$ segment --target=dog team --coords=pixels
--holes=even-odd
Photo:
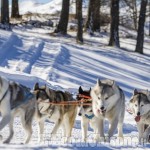
[[[81,86],[79,88],[78,93],[75,100],[69,92],[58,91],[51,89],[45,85],[40,87],[37,82],[34,86],[33,90],[31,90],[27,87],[16,82],[10,81],[3,77],[0,77],[0,110],[1,114],[0,129],[1,131],[8,123],[9,127],[10,133],[7,139],[2,142],[5,143],[10,143],[11,140],[14,134],[13,125],[14,118],[18,115],[21,119],[21,122],[23,127],[26,132],[27,136],[24,143],[29,143],[32,133],[32,121],[35,119],[38,123],[39,129],[39,133],[38,138],[41,143],[43,139],[44,125],[45,120],[49,120],[54,123],[54,127],[51,133],[52,137],[56,134],[59,127],[62,127],[64,133],[65,141],[63,142],[69,142],[69,138],[71,137],[72,128],[73,128],[77,113],[81,118],[82,139],[85,143],[87,140],[88,123],[93,129],[95,142],[110,142],[110,138],[114,135],[115,130],[118,128],[118,138],[123,139],[123,126],[125,111],[125,97],[123,91],[114,81],[109,79],[101,80],[98,79],[96,85],[91,89],[87,90],[83,90]],[[147,142],[149,141],[150,127],[150,92],[145,90],[139,90],[139,91],[135,89],[131,98],[129,102],[129,107],[128,112],[130,112],[135,118],[139,135],[139,142],[143,141]],[[106,118],[109,122],[109,127],[108,132],[105,136],[104,131],[104,122]],[[69,102],[77,102],[78,105],[70,105]]]

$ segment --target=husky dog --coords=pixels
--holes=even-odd
[[[147,142],[149,140],[150,128],[150,93],[147,89],[147,91],[143,90],[139,91],[135,89],[133,93],[133,95],[129,103],[129,106],[131,110],[130,111],[134,116],[135,117],[135,121],[136,121],[139,134],[139,140],[140,144],[142,142]]]
[[[55,125],[51,133],[53,135],[55,135],[57,131],[60,126],[63,126],[65,141],[63,142],[68,142],[69,138],[71,135],[72,130],[75,120],[77,112],[77,106],[73,105],[59,105],[59,102],[69,101],[73,100],[73,98],[71,94],[67,92],[57,91],[51,89],[46,86],[43,87],[39,87],[39,85],[37,82],[34,87],[34,91],[36,92],[37,97],[36,97],[39,103],[38,105],[38,109],[39,109],[41,114],[46,114],[50,115],[45,119],[51,120],[50,121],[55,123]],[[41,120],[39,126],[40,124],[40,140],[41,142],[43,138],[44,120]],[[54,102],[54,104],[53,104],[49,102]],[[56,104],[57,102],[58,104],[58,105]]]
[[[1,130],[8,124],[9,124],[10,134],[8,138],[3,142],[5,143],[9,143],[12,138],[14,133],[13,128],[13,122],[14,118],[16,115],[21,117],[22,124],[25,130],[26,130],[27,136],[25,143],[28,143],[30,139],[32,132],[32,127],[31,125],[33,116],[35,111],[35,107],[36,99],[34,95],[32,94],[28,88],[22,85],[15,82],[10,82],[6,79],[2,77],[0,77],[0,110],[2,118],[2,119],[0,122],[0,130]]]
[[[85,98],[83,99],[82,96],[80,98],[80,94],[90,97],[90,93],[91,89],[86,91],[87,90],[83,90],[81,86],[80,86],[78,91],[77,100],[81,100],[82,99],[87,101],[83,102],[80,106],[80,110],[78,115],[81,116],[82,116],[81,121],[82,137],[82,139],[85,143],[87,139],[88,124],[90,124],[91,128],[94,130],[95,138],[94,136],[95,141],[98,141],[96,142],[100,141],[100,133],[99,129],[100,129],[99,123],[99,119],[95,116],[92,110],[92,104],[91,99]],[[89,105],[83,105],[86,104],[91,104],[91,106]]]
[[[101,81],[98,79],[96,84],[94,88],[91,91],[92,103],[93,111],[94,115],[100,119],[100,138],[103,139],[104,139],[104,127],[103,128],[104,119],[108,119],[109,123],[110,123],[109,127],[108,136],[105,140],[108,142],[110,141],[110,137],[112,137],[118,125],[118,136],[119,138],[123,138],[123,132],[122,130],[124,117],[125,109],[125,97],[123,91],[116,85],[115,81],[107,79]]]

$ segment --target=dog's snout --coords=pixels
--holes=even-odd
[[[104,106],[103,106],[99,109],[104,110]]]
[[[140,116],[140,112],[139,113],[138,111],[137,116]]]
[[[80,113],[77,114],[80,116],[82,116],[82,114]]]

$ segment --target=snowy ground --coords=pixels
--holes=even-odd
[[[76,45],[75,34],[70,32],[68,37],[53,37],[48,35],[49,31],[47,30],[36,28],[25,28],[20,26],[13,29],[13,32],[0,30],[0,75],[4,76],[12,80],[17,81],[33,89],[34,82],[40,82],[41,84],[45,84],[54,89],[66,90],[71,92],[75,95],[80,84],[85,89],[93,87],[96,82],[97,78],[107,78],[114,79],[121,87],[124,90],[126,98],[126,102],[128,102],[134,88],[143,89],[150,89],[150,39],[146,37],[144,48],[145,55],[141,55],[133,52],[135,45],[135,40],[123,37],[128,34],[124,28],[121,29],[122,33],[121,44],[122,49],[119,49],[107,46],[108,40],[106,33],[97,34],[92,37],[86,34],[84,35],[85,41],[85,45]],[[72,143],[68,144],[62,144],[60,137],[61,133],[58,134],[58,139],[55,141],[51,141],[49,136],[53,126],[53,124],[45,121],[45,141],[41,144],[37,143],[37,125],[35,121],[33,124],[33,132],[32,141],[27,145],[21,145],[25,134],[21,126],[19,118],[16,118],[14,126],[15,126],[15,135],[10,145],[0,144],[0,149],[78,149],[98,149],[101,147],[104,149],[124,149],[128,148],[131,149],[135,148],[137,149],[150,148],[149,144],[143,146],[137,144],[137,135],[138,135],[134,119],[126,111],[124,125],[124,133],[125,139],[124,143],[119,143],[114,137],[110,143],[105,143],[97,144],[92,141],[92,129],[89,128],[88,134],[89,138],[88,143],[81,143],[81,132],[80,117],[77,117],[73,130],[72,139]],[[3,136],[4,139],[8,136],[8,126],[0,132]],[[106,121],[106,131],[108,128],[108,124]],[[134,32],[129,33],[135,36]]]

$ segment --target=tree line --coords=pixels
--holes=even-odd
[[[113,46],[120,47],[119,32],[119,24],[120,20],[119,16],[120,10],[120,2],[123,1],[130,7],[134,10],[132,12],[133,14],[134,26],[137,31],[137,38],[135,52],[137,52],[143,54],[144,34],[144,27],[146,16],[146,11],[148,3],[148,0],[141,0],[140,7],[139,19],[137,23],[137,9],[136,0],[110,0],[110,34],[108,46]],[[76,6],[76,11],[77,27],[78,25],[76,40],[79,44],[84,42],[83,35],[83,28],[85,29],[84,30],[89,32],[91,35],[95,32],[100,32],[100,25],[101,27],[100,20],[101,20],[100,15],[100,10],[103,3],[109,3],[109,1],[105,0],[88,0],[88,10],[86,20],[84,25],[83,23],[82,8],[83,0],[75,0]],[[54,32],[56,33],[67,34],[67,29],[69,17],[70,0],[62,0],[62,8],[59,21]],[[9,0],[1,0],[1,23],[4,24],[9,24]],[[12,18],[18,18],[20,17],[19,13],[19,9],[18,0],[12,0],[11,15]]]

